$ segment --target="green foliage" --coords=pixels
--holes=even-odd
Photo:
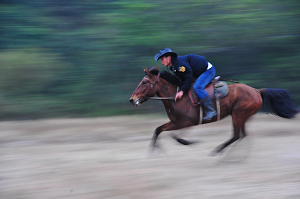
[[[46,87],[54,81],[56,81],[59,75],[63,68],[68,66],[68,64],[58,60],[60,59],[56,55],[49,53],[43,52],[43,49],[30,49],[22,49],[11,51],[7,51],[1,52],[0,57],[1,72],[0,75],[1,82],[0,83],[0,89],[5,92],[13,94],[27,92],[31,93],[42,92],[45,87]]]
[[[97,116],[149,111],[164,111],[159,104],[150,102],[139,109],[133,108],[128,104],[128,99],[143,76],[142,68],[161,65],[152,58],[161,48],[170,47],[180,55],[192,53],[203,55],[216,67],[218,75],[228,79],[235,78],[256,88],[267,87],[288,89],[298,104],[300,103],[299,85],[300,31],[299,27],[300,3],[294,0],[281,1],[277,0],[260,1],[256,0],[226,1],[217,0],[211,1],[207,0],[167,1],[132,0],[124,1],[119,0],[89,1],[46,0],[32,1],[16,0],[12,1],[1,1],[0,6],[0,80],[0,117],[7,118],[81,116]]]

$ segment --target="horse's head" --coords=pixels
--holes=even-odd
[[[157,90],[157,82],[159,79],[159,72],[157,68],[151,68],[150,71],[147,67],[146,69],[144,69],[146,75],[145,76],[139,84],[129,100],[129,102],[133,105],[139,106],[142,103],[147,101],[149,97],[153,97],[156,94]]]

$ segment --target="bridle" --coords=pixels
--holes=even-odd
[[[151,85],[146,92],[142,95],[142,99],[147,99],[146,95],[147,95],[150,90],[152,89],[154,84],[156,85],[156,90],[157,88],[157,84],[156,83],[158,82],[160,75],[160,73],[159,73],[154,81],[151,81],[149,78],[145,77],[143,78],[150,82]]]
[[[141,99],[145,99],[143,100],[147,99],[160,100],[175,100],[175,98],[173,97],[146,97],[146,96],[151,89],[152,89],[154,84],[156,85],[156,91],[157,89],[157,85],[156,83],[158,82],[160,75],[160,73],[159,73],[154,81],[151,81],[149,78],[145,77],[143,78],[150,82],[151,85],[147,91],[142,95]]]

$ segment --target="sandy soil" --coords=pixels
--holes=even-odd
[[[188,140],[201,140],[201,143],[191,146],[183,146],[171,139],[169,135],[176,132],[164,132],[159,140],[165,151],[150,156],[148,146],[153,132],[156,127],[168,121],[166,117],[157,115],[143,116],[130,116],[84,119],[64,119],[0,122],[0,199],[7,199],[98,199],[107,198],[111,199],[152,198],[196,198],[279,199],[300,199],[300,117],[289,120],[270,115],[257,114],[248,124],[248,137],[227,150],[223,155],[216,157],[209,157],[209,153],[217,146],[229,138],[231,134],[231,117],[215,123],[197,126],[182,132],[182,136]]]

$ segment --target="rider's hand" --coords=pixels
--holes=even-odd
[[[177,99],[181,99],[184,93],[182,92],[184,91],[181,91],[177,93],[175,97],[175,101],[177,101]]]

